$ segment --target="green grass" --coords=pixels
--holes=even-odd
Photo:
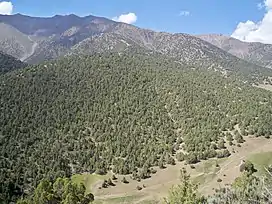
[[[85,185],[86,189],[86,193],[91,193],[92,191],[92,187],[95,182],[106,179],[107,178],[109,177],[107,176],[103,176],[95,174],[77,174],[72,176],[72,181],[76,183],[83,183]]]
[[[265,171],[264,167],[269,167],[267,166],[272,165],[272,152],[263,152],[265,153],[260,153],[251,155],[248,159],[248,160],[252,162],[257,170],[258,170],[258,174],[261,175],[265,173]]]
[[[219,168],[216,167],[216,163],[220,165],[220,164],[226,160],[226,158],[221,158],[223,159],[210,159],[206,161],[204,161],[198,165],[196,165],[196,171],[200,173],[206,173],[204,174],[212,173],[216,173],[220,170],[220,166]]]
[[[134,202],[135,201],[136,201],[142,197],[140,196],[135,195],[131,195],[130,196],[120,197],[114,198],[104,199],[106,200],[102,199],[100,200],[96,200],[92,203],[97,204],[130,204]]]
[[[201,185],[205,183],[208,183],[213,180],[216,176],[216,174],[214,173],[206,174],[202,173],[204,174],[197,176],[191,179],[193,179],[192,181],[196,184]]]
[[[227,160],[227,158],[224,158],[220,159],[211,159],[204,161],[199,164],[194,167],[196,167],[195,170],[198,174],[194,176],[192,175],[193,182],[200,185],[207,183],[211,181],[216,177],[216,173],[219,172],[221,167],[220,166],[223,162]],[[216,167],[216,164],[220,165],[218,166],[220,167]]]
[[[92,204],[103,204],[105,203],[101,200],[94,200]]]
[[[140,204],[158,204],[158,201],[150,200],[146,200],[139,203]]]

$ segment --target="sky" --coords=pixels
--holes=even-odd
[[[20,13],[35,16],[42,16],[46,17],[58,14],[63,15],[73,13],[80,16],[91,15],[103,16],[111,19],[158,31],[164,31],[174,33],[205,34],[214,33],[228,35],[244,41],[250,41],[268,43],[272,44],[272,0],[166,0],[80,0],[16,0],[0,1],[0,14],[11,14]]]

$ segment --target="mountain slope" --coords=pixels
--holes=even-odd
[[[272,107],[272,93],[261,89],[255,88],[233,76],[226,78],[219,73],[196,67],[187,67],[163,55],[146,55],[134,53],[130,55],[110,54],[99,54],[85,57],[76,56],[32,66],[12,72],[0,76],[0,110],[0,139],[1,163],[0,174],[2,183],[0,199],[1,203],[6,203],[30,192],[43,177],[53,179],[57,177],[70,176],[75,173],[92,172],[103,174],[110,170],[118,174],[132,174],[137,178],[143,179],[150,176],[150,166],[162,166],[174,163],[174,159],[180,151],[185,153],[184,157],[188,163],[195,163],[200,160],[212,157],[225,157],[229,155],[229,151],[223,146],[226,130],[233,130],[235,125],[239,124],[243,137],[248,134],[268,137],[271,133]],[[235,138],[237,143],[243,142],[238,132]]]
[[[208,35],[200,35],[196,36],[232,54],[238,57],[243,59],[265,67],[272,68],[272,45],[268,44],[264,44],[255,42],[243,42],[234,38],[226,36],[215,34],[212,34]]]
[[[18,14],[9,16],[0,16],[0,22],[6,26],[12,27],[13,31],[8,32],[14,36],[21,32],[22,38],[16,37],[17,44],[22,45],[27,36],[29,45],[28,52],[14,53],[13,56],[24,55],[23,59],[30,63],[37,63],[46,60],[55,59],[61,56],[98,53],[107,52],[125,52],[132,50],[141,50],[145,52],[155,52],[171,57],[183,64],[191,66],[200,66],[206,69],[211,69],[219,71],[225,74],[230,71],[247,72],[251,74],[255,74],[263,68],[242,60],[203,40],[191,35],[185,34],[174,34],[159,32],[155,32],[151,30],[143,29],[130,25],[122,23],[118,23],[105,18],[97,17],[93,16],[79,17],[75,15],[57,16],[47,18],[31,17]],[[7,44],[6,52],[10,51]],[[11,42],[10,47],[15,47]]]
[[[26,66],[26,64],[16,59],[9,55],[5,54],[0,51],[0,74],[1,74],[17,69],[21,68]]]
[[[27,58],[26,56],[31,53],[32,47],[34,44],[28,36],[22,33],[13,27],[7,24],[1,23],[0,24],[0,31],[1,29],[0,36],[0,50],[5,53],[13,56],[17,58],[17,59],[21,59],[22,61]]]

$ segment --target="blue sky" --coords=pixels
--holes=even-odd
[[[11,0],[13,7],[13,13],[20,13],[37,16],[52,16],[56,14],[66,14],[73,13],[82,16],[91,14],[110,18],[131,12],[137,16],[137,20],[134,24],[141,27],[153,29],[157,31],[164,31],[176,33],[179,32],[195,34],[212,33],[220,33],[230,35],[234,32],[239,22],[245,22],[249,20],[256,22],[262,20],[266,11],[257,7],[258,3],[263,3],[263,0],[166,0],[139,0],[135,1],[119,0]],[[181,13],[188,15],[180,15]]]

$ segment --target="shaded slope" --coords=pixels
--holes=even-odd
[[[26,66],[26,64],[18,60],[13,57],[8,55],[1,52],[0,53],[0,74],[1,74],[17,69],[21,68]]]

